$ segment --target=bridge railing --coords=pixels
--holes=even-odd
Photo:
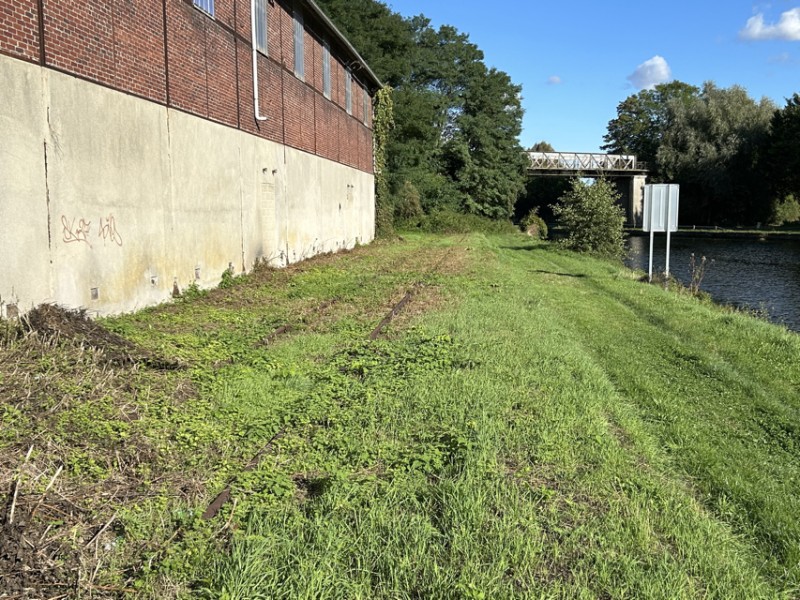
[[[644,163],[637,163],[636,155],[615,155],[595,153],[533,152],[528,152],[532,170],[608,171],[616,171],[641,170],[645,169]]]

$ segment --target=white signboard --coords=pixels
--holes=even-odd
[[[678,230],[679,184],[652,184],[644,186],[643,230],[647,232],[674,232]]]

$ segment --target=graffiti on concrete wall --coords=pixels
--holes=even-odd
[[[63,241],[66,243],[86,243],[91,249],[91,243],[89,238],[91,227],[91,222],[84,219],[76,220],[74,217],[71,221],[63,214],[61,220],[63,228]]]
[[[62,238],[65,243],[84,243],[92,248],[91,238],[92,222],[82,218],[78,219],[74,218],[70,219],[63,214],[61,218],[62,228]],[[122,237],[117,228],[115,217],[111,213],[110,215],[100,218],[98,232],[96,237],[106,242],[113,243],[119,246],[123,245]]]
[[[116,244],[121,247],[123,244],[122,238],[117,229],[114,216],[111,214],[106,217],[100,219],[100,228],[99,237],[106,241],[108,241]]]

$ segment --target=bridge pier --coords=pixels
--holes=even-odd
[[[621,196],[619,202],[625,210],[626,224],[632,227],[639,227],[642,225],[644,194],[644,186],[646,182],[646,175],[640,174],[636,174],[623,177],[613,177],[611,180]]]

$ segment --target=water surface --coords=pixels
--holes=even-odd
[[[705,273],[700,286],[718,302],[761,312],[774,322],[785,325],[795,331],[800,331],[800,240],[786,240],[724,239],[701,237],[680,236],[672,236],[670,259],[670,273],[687,285],[692,279],[690,267],[691,256],[694,252],[698,264],[702,256],[707,258]],[[626,264],[631,267],[648,271],[649,236],[633,236],[629,238],[630,254]],[[654,249],[653,273],[663,272],[665,267],[666,234],[656,234]]]

